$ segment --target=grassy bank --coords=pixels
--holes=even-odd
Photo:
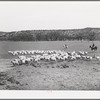
[[[59,62],[44,62],[36,63],[33,65],[25,65],[12,67],[12,66],[9,61],[11,60],[9,58],[8,60],[2,59],[0,62],[2,62],[0,69],[5,69],[0,72],[0,89],[7,90],[100,90],[100,66],[100,62],[98,61],[85,61],[79,60],[68,62],[69,61]],[[65,66],[67,67],[64,67]]]

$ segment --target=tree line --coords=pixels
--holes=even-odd
[[[6,35],[2,37],[1,35],[0,40],[4,40],[17,41],[58,41],[73,40],[88,40],[90,41],[97,40],[97,37],[100,35],[95,32],[91,31],[67,31],[63,30],[47,31],[39,30],[41,31],[26,31],[12,32],[7,33]]]

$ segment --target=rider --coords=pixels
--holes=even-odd
[[[95,44],[93,43],[92,47],[95,47]]]
[[[65,43],[64,48],[68,48],[67,43],[66,45]]]

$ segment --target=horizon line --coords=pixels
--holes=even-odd
[[[100,27],[86,27],[82,28],[75,28],[63,29],[30,29],[24,30],[26,29],[18,30],[12,31],[14,30],[10,31],[0,31],[1,32],[12,32],[25,31],[30,31],[43,30],[76,30],[80,29],[93,28],[97,28],[95,29],[99,28],[100,28]]]

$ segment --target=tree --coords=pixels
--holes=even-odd
[[[96,37],[96,33],[95,32],[91,32],[88,34],[88,38],[90,41],[94,41]]]

